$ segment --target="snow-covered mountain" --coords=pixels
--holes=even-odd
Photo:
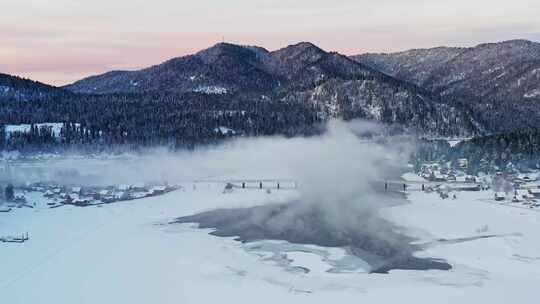
[[[67,86],[69,90],[80,93],[136,93],[157,91],[180,93],[196,92],[206,94],[237,94],[241,95],[256,93],[264,96],[270,102],[286,101],[312,105],[323,109],[322,115],[329,117],[354,118],[365,118],[392,124],[399,124],[431,133],[444,134],[478,133],[484,131],[482,127],[462,108],[445,103],[437,94],[433,94],[414,85],[387,75],[340,54],[332,52],[327,52],[309,42],[302,42],[271,52],[261,47],[243,46],[221,43],[193,55],[171,59],[159,65],[136,71],[115,71],[84,79]]]
[[[521,100],[527,99],[540,100],[540,43],[524,40],[511,40],[498,43],[489,43],[470,48],[451,48],[443,47],[428,49],[421,49],[389,54],[367,54],[352,57],[358,61],[388,74],[418,85],[431,91],[439,92],[444,95],[458,94],[482,98],[502,100],[502,99]]]
[[[263,113],[256,109],[265,103],[267,109],[278,107],[291,118],[279,120],[280,130],[287,129],[291,122],[305,121],[302,131],[328,118],[367,119],[438,135],[455,136],[497,133],[540,126],[540,44],[522,40],[514,40],[499,43],[483,44],[473,48],[446,48],[422,49],[392,54],[367,54],[351,58],[334,52],[328,52],[309,42],[301,42],[272,52],[260,47],[221,43],[192,55],[171,59],[161,64],[137,71],[114,71],[80,80],[57,91],[77,93],[67,98],[43,94],[41,87],[31,92],[36,96],[55,101],[45,104],[40,113],[32,113],[32,122],[26,117],[18,117],[9,123],[23,123],[70,120],[78,123],[82,114],[70,105],[76,103],[84,104],[96,99],[101,102],[91,102],[96,113],[106,112],[97,105],[107,105],[107,112],[114,100],[129,101],[130,107],[142,106],[142,100],[148,100],[198,105],[199,124],[203,123],[200,118],[214,110],[226,111],[233,109],[242,113],[250,113],[264,128],[264,132],[242,127],[231,121],[218,121],[202,128],[212,130],[220,125],[234,125],[241,134],[282,134],[265,122],[273,113]],[[171,121],[171,117],[156,112],[155,121]],[[10,99],[18,99],[20,94],[3,93]],[[101,120],[96,128],[102,129],[110,123]],[[17,113],[24,109],[6,109],[7,113]],[[137,110],[130,117],[143,115],[142,110]],[[118,114],[125,113],[127,109],[118,109]],[[185,108],[180,111],[184,113],[194,109]],[[172,115],[170,109],[162,113]],[[297,134],[288,130],[287,135]]]
[[[421,49],[389,54],[366,54],[352,57],[357,61],[392,76],[417,85],[435,94],[440,94],[443,98],[462,104],[466,107],[470,108],[475,118],[489,130],[493,132],[509,131],[521,128],[538,126],[540,122],[540,43],[523,40],[511,40],[498,43],[489,43],[470,48],[453,48],[443,47],[428,49]]]

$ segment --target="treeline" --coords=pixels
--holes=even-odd
[[[509,167],[516,167],[521,169],[532,168],[539,168],[540,162],[540,129],[536,128],[523,129],[508,133],[494,135],[475,138],[457,145],[452,151],[451,159],[462,158],[467,158],[469,162],[469,166],[475,169],[484,171],[497,168],[503,171]]]
[[[59,137],[54,137],[47,128],[32,127],[30,132],[5,135],[0,143],[2,149],[33,149],[48,148],[52,146],[105,146],[118,145],[151,146],[162,145],[174,148],[192,148],[196,145],[214,143],[231,136],[285,135],[283,136],[310,135],[318,132],[317,126],[323,121],[316,108],[292,102],[269,101],[259,96],[234,95],[230,94],[218,96],[192,93],[179,95],[154,93],[138,94],[76,95],[47,98],[31,102],[13,101],[0,101],[0,124],[33,124],[49,122],[62,122],[63,126]],[[219,131],[221,126],[235,131],[223,133]]]
[[[412,158],[414,163],[418,165],[424,162],[451,162],[461,159],[468,159],[468,173],[488,172],[517,169],[522,170],[533,169],[540,169],[540,129],[536,128],[527,128],[512,132],[474,138],[460,143],[452,148],[446,140],[420,140],[417,144],[417,149]]]
[[[0,73],[0,100],[8,100],[29,101],[38,99],[72,95],[71,92],[55,87],[27,79]]]

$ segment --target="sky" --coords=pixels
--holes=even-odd
[[[473,46],[477,44],[518,38],[540,41],[540,1],[535,0],[327,0],[67,0],[0,0],[0,72],[16,75],[55,85],[63,85],[88,76],[119,69],[137,69],[157,64],[171,58],[190,54],[225,40],[226,42],[261,46],[273,50],[302,41],[310,41],[329,51],[336,51],[349,55],[367,52],[389,52],[437,46]]]

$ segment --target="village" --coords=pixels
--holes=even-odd
[[[60,185],[50,182],[39,182],[14,187],[11,183],[5,186],[0,185],[0,212],[9,212],[15,208],[35,208],[42,200],[48,208],[57,208],[66,205],[71,205],[81,207],[93,206],[139,199],[147,197],[162,195],[180,188],[176,185],[161,184],[153,184],[149,185],[141,183],[130,185],[121,185],[100,187],[98,186],[82,186],[74,185],[66,186]],[[35,199],[40,196],[40,199]]]
[[[460,159],[453,163],[448,162],[442,163],[432,162],[420,164],[416,169],[414,174],[405,174],[404,176],[406,187],[413,188],[427,192],[437,192],[441,198],[446,199],[456,198],[459,192],[466,191],[490,191],[489,201],[494,202],[529,208],[538,208],[540,211],[540,171],[530,170],[526,172],[520,172],[514,168],[510,167],[505,170],[494,170],[491,174],[479,173],[475,175],[467,174],[468,164],[467,159]]]
[[[141,183],[130,185],[122,185],[101,187],[95,186],[80,186],[76,185],[64,186],[50,182],[37,182],[24,185],[0,184],[0,214],[14,211],[19,208],[44,209],[57,208],[68,205],[79,207],[100,206],[106,204],[133,200],[162,195],[180,188],[178,185],[158,184],[147,184]],[[14,235],[6,235],[0,234],[0,243],[24,243],[30,239],[28,232],[21,232]]]

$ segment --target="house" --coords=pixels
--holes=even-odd
[[[524,200],[528,200],[534,197],[530,194],[529,195],[529,191],[524,189],[516,189],[514,193],[513,203],[514,202],[520,202]]]
[[[504,201],[506,198],[506,194],[503,192],[496,192],[494,196],[494,199],[497,201]]]
[[[114,193],[114,198],[118,200],[128,200],[130,197],[128,192],[120,191]]]
[[[465,175],[465,182],[470,183],[476,183],[476,177],[471,175],[467,175],[466,177]]]
[[[430,181],[441,182],[447,181],[446,180],[446,178],[440,172],[436,171],[434,173],[433,171],[429,178]]]
[[[528,191],[531,196],[535,198],[540,198],[540,188],[531,188],[533,189],[529,189]]]
[[[74,194],[81,195],[82,192],[82,188],[80,187],[72,187],[71,192]]]
[[[106,195],[108,196],[103,196],[99,199],[104,203],[112,203],[118,200],[113,196],[111,195]]]
[[[152,195],[159,195],[163,194],[167,191],[167,187],[165,186],[155,186],[150,189],[151,196]]]
[[[457,162],[458,167],[462,169],[466,169],[468,166],[468,160],[465,158],[461,158],[463,159],[458,159]]]
[[[536,180],[535,178],[525,174],[520,174],[516,176],[514,180],[516,183],[525,184],[533,182]]]
[[[148,192],[130,192],[130,198],[137,199],[144,198],[150,195],[152,193]]]
[[[131,187],[128,185],[119,185],[117,188],[119,191],[124,192],[128,191]]]
[[[106,197],[111,195],[111,191],[107,190],[102,190],[98,192],[97,192],[95,196],[97,199]]]
[[[139,192],[143,192],[147,191],[147,188],[145,184],[143,183],[138,183],[134,184],[131,188],[131,190],[137,191]]]
[[[91,202],[91,200],[87,198],[85,198],[77,197],[71,201],[71,204],[78,206],[88,206]]]

